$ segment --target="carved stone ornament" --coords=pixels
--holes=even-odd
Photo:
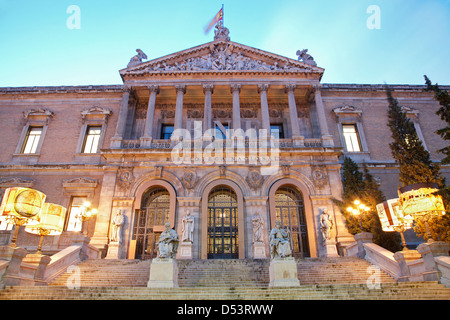
[[[83,124],[87,118],[100,116],[105,122],[106,124],[109,117],[112,113],[112,111],[98,106],[94,106],[94,107],[89,108],[81,112],[82,120]]]
[[[117,179],[117,184],[121,190],[128,190],[132,184],[134,182],[135,178],[133,174],[133,168],[129,167],[122,167],[118,170]]]
[[[31,119],[37,120],[42,119],[47,125],[50,120],[54,118],[54,114],[52,111],[42,108],[35,108],[37,109],[32,109],[25,112],[23,112],[23,116],[25,120],[25,121],[29,121]]]
[[[322,189],[327,185],[328,181],[328,177],[327,172],[325,166],[321,165],[314,165],[316,166],[312,166],[312,171],[311,176],[312,174],[312,180],[314,184],[317,189]]]
[[[0,178],[0,187],[6,187],[4,188],[11,187],[32,187],[34,182],[34,180],[17,177],[8,177],[4,178]]]
[[[127,66],[128,67],[136,66],[137,65],[141,63],[143,59],[147,59],[148,58],[146,54],[140,49],[136,49],[137,55],[133,56],[130,60],[130,61]]]
[[[251,167],[250,166],[248,175],[246,179],[246,180],[248,184],[252,189],[256,190],[260,189],[264,181],[264,177],[260,174],[260,167]]]
[[[317,65],[317,64],[314,60],[314,59],[311,55],[307,53],[308,51],[308,49],[303,49],[305,50],[298,50],[297,52],[298,60],[303,62],[311,66],[316,67]]]
[[[186,167],[184,170],[184,174],[182,178],[181,177],[181,181],[183,185],[186,189],[193,189],[197,183],[198,182],[198,178],[195,169]]]

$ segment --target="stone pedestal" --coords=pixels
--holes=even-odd
[[[371,233],[366,232],[362,232],[360,233],[355,235],[354,238],[357,243],[358,247],[358,252],[357,256],[364,259],[365,255],[364,243],[372,243],[373,241],[373,234]]]
[[[108,246],[108,251],[106,256],[105,259],[120,259],[120,255],[119,257],[120,252],[120,248],[121,246],[119,242],[110,242]]]
[[[336,242],[332,240],[326,240],[326,242],[324,246],[325,252],[326,257],[339,257],[339,255],[337,249]]]
[[[269,271],[270,279],[269,287],[297,287],[301,285],[298,279],[297,266],[294,258],[290,257],[288,258],[277,258],[273,259],[270,263]]]
[[[157,258],[153,259],[150,267],[150,278],[148,282],[147,287],[152,288],[174,288],[178,287],[178,271],[177,264],[176,260],[172,259],[163,259]]]
[[[408,264],[409,261],[416,260],[421,258],[421,256],[417,250],[405,250],[403,251],[399,251],[394,254],[394,258],[397,262],[399,266],[400,272],[400,276],[398,280],[400,282],[405,282],[409,281],[410,273],[409,267]]]
[[[178,259],[192,259],[192,248],[193,244],[190,242],[184,242],[182,243],[181,243],[178,250],[179,254]]]
[[[265,245],[266,244],[258,242],[253,244],[253,258],[256,259],[267,259]]]

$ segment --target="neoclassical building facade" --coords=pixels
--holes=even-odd
[[[387,127],[387,101],[383,85],[321,84],[323,71],[305,51],[298,51],[299,59],[292,59],[230,41],[226,28],[218,29],[214,41],[146,62],[141,50],[120,73],[123,85],[0,88],[0,133],[2,137],[0,160],[0,193],[10,186],[32,187],[46,193],[48,201],[65,206],[68,212],[62,235],[45,237],[43,251],[56,252],[70,245],[72,237],[83,230],[78,217],[83,203],[88,200],[98,211],[98,215],[84,223],[91,242],[106,258],[149,259],[156,256],[155,244],[166,223],[176,230],[180,238],[179,259],[249,259],[270,257],[269,232],[278,220],[290,230],[293,251],[295,257],[320,257],[336,255],[354,239],[346,229],[343,216],[332,200],[342,195],[341,170],[342,155],[347,155],[359,163],[366,162],[388,198],[395,197],[398,184],[397,169],[389,150],[390,133]],[[435,152],[445,144],[434,131],[445,124],[434,114],[439,106],[430,93],[424,92],[422,86],[397,85],[391,87],[403,108],[415,123],[418,134],[436,162],[443,158]],[[21,230],[17,242],[24,248],[36,248],[39,238]],[[321,230],[321,218],[325,211],[332,222],[330,237],[325,240]],[[113,222],[119,212],[124,217],[119,239],[112,239]],[[11,226],[1,223],[1,242],[9,241]],[[449,168],[443,166],[443,175],[449,177]]]

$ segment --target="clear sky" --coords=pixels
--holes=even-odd
[[[224,3],[225,25],[229,28],[231,40],[243,44],[295,59],[297,50],[307,48],[320,67],[326,68],[322,83],[397,84],[424,84],[423,75],[427,74],[433,82],[450,86],[450,0],[185,0],[181,1],[129,0],[0,0],[0,87],[117,84],[122,84],[118,71],[126,66],[132,56],[136,54],[135,49],[140,48],[152,59],[199,45],[213,40],[213,31],[205,35],[204,28]],[[68,28],[67,21],[74,22],[74,11],[66,12],[71,4],[79,7],[79,29]],[[371,5],[379,7],[379,15],[374,11],[366,12]],[[367,24],[376,26],[380,29],[370,29]]]

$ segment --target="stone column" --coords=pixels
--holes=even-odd
[[[268,84],[262,84],[258,85],[258,91],[260,94],[261,107],[262,125],[262,129],[266,130],[267,136],[270,136],[270,121],[269,110],[268,106],[267,93],[269,86]]]
[[[150,148],[151,146],[152,140],[152,136],[154,117],[156,101],[156,96],[159,92],[159,86],[155,85],[150,85],[152,86],[148,86],[150,93],[147,111],[146,119],[143,136],[140,138],[140,142],[141,148]]]
[[[213,92],[214,86],[213,84],[204,84],[203,87],[203,91],[205,95],[204,106],[203,130],[203,132],[205,132],[210,129],[211,129],[212,125],[212,109],[211,111],[212,106],[211,105],[212,101],[211,96]]]
[[[323,146],[331,147],[334,146],[333,138],[329,134],[325,111],[323,103],[320,89],[320,85],[315,85],[313,87],[315,98],[316,108],[318,116],[319,124],[321,132]]]
[[[183,127],[182,123],[183,121],[183,103],[184,95],[186,91],[186,86],[184,85],[175,85],[176,93],[177,94],[176,101],[176,107],[174,123],[174,133],[171,137],[175,138],[177,137],[176,132],[177,129],[182,129]]]
[[[124,86],[123,89],[123,93],[120,110],[119,112],[115,135],[111,138],[111,148],[121,148],[124,133],[126,124],[128,109],[129,100],[131,91],[131,86]]]
[[[109,239],[108,235],[111,217],[113,199],[116,182],[118,167],[112,166],[105,166],[101,190],[100,193],[100,201],[98,207],[98,213],[95,219],[95,229],[90,243],[100,250],[100,251],[105,250]],[[84,223],[88,223],[91,221],[88,220]],[[107,252],[101,252],[104,254]]]
[[[233,112],[232,121],[232,130],[241,129],[240,108],[240,104],[239,95],[241,87],[241,85],[239,84],[232,84],[231,86],[231,90],[233,97],[233,105],[232,114]]]
[[[289,110],[289,114],[291,121],[292,138],[294,146],[303,146],[304,144],[304,138],[305,137],[301,136],[299,125],[297,109],[295,100],[294,91],[296,87],[296,85],[292,84],[288,84],[284,87],[287,89],[285,89],[288,95]]]

